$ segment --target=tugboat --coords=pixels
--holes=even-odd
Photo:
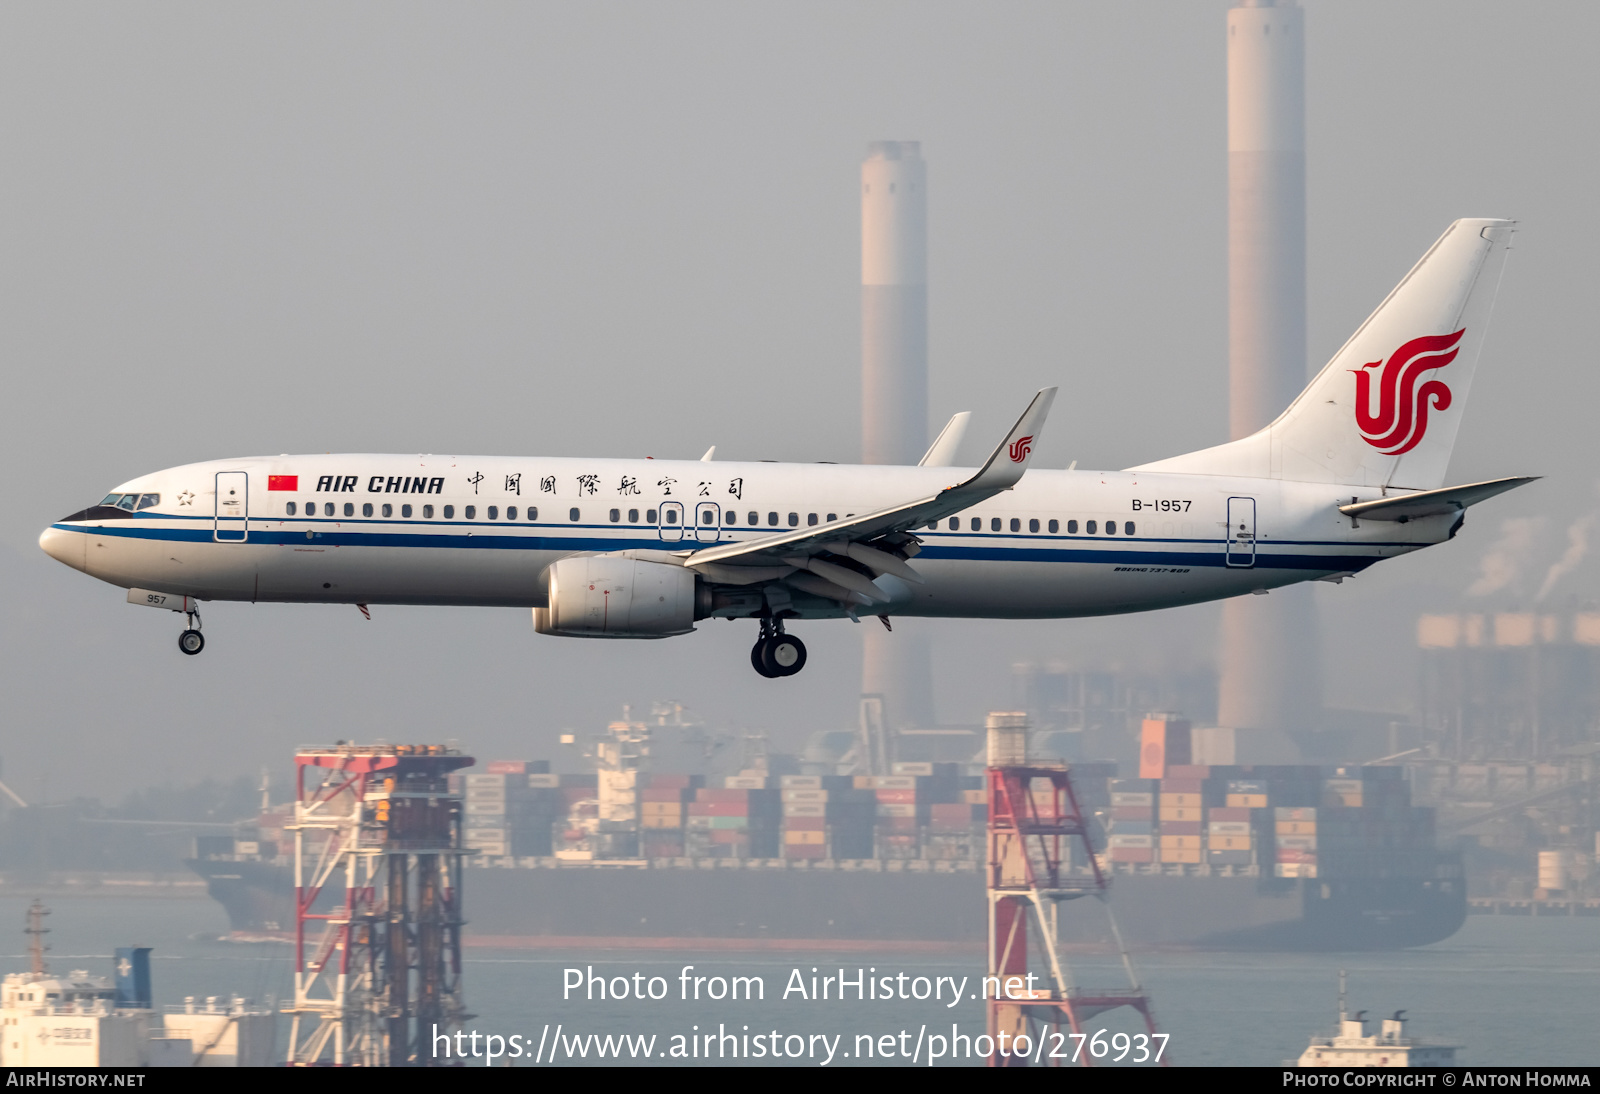
[[[1381,1032],[1369,1035],[1365,1010],[1350,1015],[1346,1010],[1345,971],[1339,972],[1339,1031],[1331,1037],[1315,1037],[1296,1063],[1301,1067],[1454,1067],[1457,1046],[1427,1044],[1405,1037],[1405,1010],[1396,1011],[1391,1018],[1382,1020]]]

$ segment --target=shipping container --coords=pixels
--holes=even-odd
[[[825,832],[821,830],[807,830],[785,829],[783,839],[786,844],[809,844],[822,845],[825,841]]]
[[[1203,845],[1203,837],[1199,835],[1173,835],[1163,831],[1159,836],[1159,845],[1163,850],[1163,859],[1167,849],[1200,850]]]
[[[898,776],[921,776],[930,777],[934,775],[934,765],[930,762],[916,762],[900,761],[892,764],[892,774]]]
[[[1212,850],[1239,850],[1248,851],[1253,848],[1253,837],[1249,835],[1239,835],[1217,834],[1208,834],[1207,845]]]
[[[1109,849],[1109,857],[1112,862],[1145,863],[1151,863],[1155,861],[1155,849],[1148,847],[1114,847]]]
[[[1112,805],[1111,810],[1111,817],[1112,821],[1129,820],[1155,820],[1155,810],[1149,806],[1134,806]]]
[[[1280,838],[1287,836],[1315,836],[1318,830],[1316,821],[1293,821],[1277,820],[1275,824],[1275,831]]]
[[[1155,845],[1153,836],[1149,835],[1126,834],[1116,833],[1108,837],[1108,846],[1112,848],[1148,848]]]
[[[1159,810],[1158,819],[1164,824],[1170,821],[1192,821],[1197,822],[1203,819],[1204,811],[1201,807],[1195,806],[1191,807],[1163,806]]]
[[[1207,825],[1208,833],[1213,836],[1242,836],[1249,837],[1252,833],[1252,827],[1248,821],[1236,821],[1210,820]]]
[[[1199,865],[1205,852],[1200,848],[1169,849],[1164,847],[1159,849],[1159,861],[1163,863],[1170,863],[1192,865]]]
[[[1269,804],[1269,797],[1265,794],[1242,794],[1228,793],[1225,798],[1227,807],[1248,809],[1267,808]]]
[[[1111,792],[1110,797],[1110,803],[1113,808],[1124,807],[1135,807],[1152,808],[1155,803],[1155,795],[1147,792]]]
[[[1207,850],[1206,861],[1211,866],[1250,866],[1254,860],[1253,854],[1249,849],[1239,850],[1225,850],[1212,848]]]
[[[826,803],[802,803],[785,803],[782,808],[782,814],[785,818],[798,817],[826,817],[827,809]]]
[[[779,778],[780,788],[784,790],[821,790],[823,785],[823,777],[814,775],[784,775]]]

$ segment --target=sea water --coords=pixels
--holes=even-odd
[[[463,954],[468,1037],[433,1050],[464,1049],[470,1066],[488,1065],[485,1048],[498,1047],[497,1065],[977,1066],[982,1045],[961,1042],[984,1033],[981,953],[925,955],[884,952],[730,952],[595,950],[491,950],[468,947]],[[1234,1065],[1277,1066],[1297,1058],[1313,1034],[1331,1032],[1336,1019],[1338,971],[1348,973],[1348,1008],[1375,1022],[1403,1009],[1413,1038],[1462,1046],[1457,1061],[1478,1065],[1580,1065],[1600,1063],[1595,1027],[1600,984],[1600,918],[1471,917],[1456,936],[1430,946],[1396,953],[1302,954],[1155,952],[1134,954],[1135,971],[1151,1002],[1166,1061],[1178,1066]],[[228,923],[220,906],[202,899],[63,897],[46,901],[50,968],[110,976],[113,947],[150,945],[156,1006],[180,1006],[186,996],[283,1001],[293,996],[290,946],[216,942]],[[1067,1036],[1029,1045],[1029,1057],[1105,1050],[1097,1064],[1110,1064],[1124,1045],[1124,1066],[1139,1058],[1143,1018],[1125,1008],[1088,1019],[1082,1044]],[[28,967],[23,928],[28,898],[0,896],[0,972]],[[1088,987],[1125,987],[1127,974],[1113,959],[1068,954],[1075,982]],[[289,1020],[280,1017],[279,1038],[286,1050]],[[952,1005],[952,986],[963,984],[962,997]],[[1145,1041],[1144,1054],[1152,1057],[1159,1041]]]

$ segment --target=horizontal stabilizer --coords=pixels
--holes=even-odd
[[[1457,513],[1472,505],[1536,480],[1539,476],[1521,476],[1488,481],[1342,505],[1338,507],[1341,512],[1355,519],[1406,522],[1413,519]]]

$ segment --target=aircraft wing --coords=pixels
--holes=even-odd
[[[1536,480],[1538,475],[1506,478],[1342,505],[1338,506],[1340,512],[1357,519],[1404,522],[1429,516],[1446,515],[1460,511],[1472,505]]]
[[[710,581],[742,584],[784,577],[801,589],[844,600],[851,591],[868,601],[888,599],[862,570],[877,574],[890,573],[917,584],[923,581],[904,561],[916,553],[916,540],[906,532],[955,514],[1014,486],[1024,475],[1057,389],[1051,386],[1038,392],[1017,422],[976,474],[931,496],[817,526],[694,551],[685,557],[683,565],[701,571]]]

